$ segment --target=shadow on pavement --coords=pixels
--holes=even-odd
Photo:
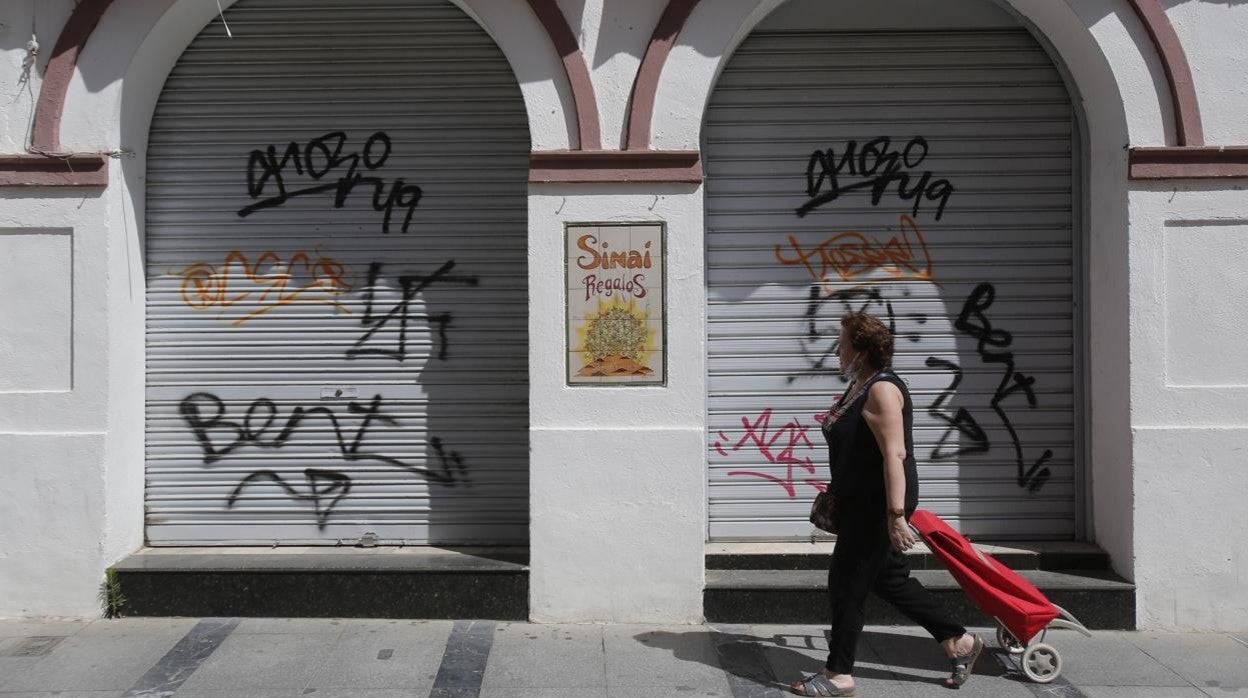
[[[762,636],[730,631],[691,630],[686,632],[652,631],[634,636],[637,641],[648,646],[669,650],[678,659],[720,668],[730,675],[730,681],[742,681],[787,691],[789,683],[822,669],[828,644],[826,636],[791,633]],[[937,686],[949,670],[949,665],[938,645],[929,637],[867,630],[861,636],[854,675],[856,679],[906,682]],[[994,647],[986,647],[974,670],[975,675],[1012,678],[993,654],[1003,652]],[[937,672],[939,676],[910,673],[906,669]],[[707,652],[708,644],[715,649],[714,655]]]

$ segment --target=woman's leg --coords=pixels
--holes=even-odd
[[[948,617],[935,598],[919,581],[910,576],[910,567],[905,554],[889,548],[887,560],[875,580],[874,590],[877,595],[894,605],[910,619],[924,628],[939,642],[943,643],[963,637],[966,632],[965,628]]]
[[[879,542],[865,537],[838,536],[829,573],[829,589],[832,611],[829,653],[826,668],[830,673],[849,675],[853,672],[857,645],[865,621],[864,610],[867,597],[885,560],[883,554],[887,549],[880,550]],[[887,546],[887,538],[882,545]]]

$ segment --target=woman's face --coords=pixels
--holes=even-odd
[[[842,327],[837,341],[839,366],[840,370],[843,375],[847,373],[854,359],[857,357],[858,353],[853,347],[849,339],[847,329]]]

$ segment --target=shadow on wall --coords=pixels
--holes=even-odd
[[[192,521],[197,539],[352,541],[372,530],[383,543],[524,544],[528,517],[526,237],[528,134],[522,95],[506,60],[477,24],[455,6],[438,0],[382,0],[364,8],[311,8],[325,25],[353,18],[334,43],[290,18],[280,3],[241,0],[225,11],[235,35],[229,39],[215,15],[176,62],[152,115],[145,173],[137,157],[127,169],[127,180],[146,201],[147,354],[149,427],[166,435],[148,440],[151,530]],[[210,483],[192,493],[166,474],[170,461]],[[210,357],[178,355],[178,334],[199,346],[229,347]],[[238,73],[204,79],[205,61],[240,65]],[[238,130],[195,128],[248,113]],[[459,41],[466,61],[448,61],[441,55],[448,40]],[[280,61],[254,62],[276,40],[283,47]],[[304,105],[331,91],[345,96],[310,111]],[[470,165],[486,158],[490,166],[487,184]],[[347,64],[335,61],[334,50],[358,59]],[[196,502],[196,513],[178,507],[177,499]]]

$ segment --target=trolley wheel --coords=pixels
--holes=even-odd
[[[1027,647],[1023,653],[1022,660],[1022,668],[1025,675],[1033,681],[1039,683],[1047,683],[1052,681],[1060,675],[1062,664],[1060,656],[1056,649],[1046,643],[1039,643]]]
[[[996,635],[998,646],[1006,650],[1009,654],[1014,655],[1021,654],[1025,651],[1026,647],[1019,642],[1005,627],[999,625]]]

